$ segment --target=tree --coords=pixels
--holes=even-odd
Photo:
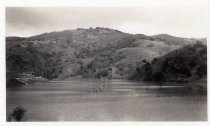
[[[105,69],[100,71],[99,71],[96,76],[98,78],[104,77],[108,77],[109,72],[107,72],[109,71]]]
[[[160,71],[155,73],[154,73],[153,77],[154,75],[154,81],[162,81],[163,77],[163,73]]]
[[[196,70],[196,74],[200,77],[202,77],[207,74],[207,65],[203,64],[199,66]]]
[[[8,121],[22,121],[26,120],[26,116],[25,118],[26,113],[26,109],[19,105],[19,106],[16,107],[11,114],[8,119]]]
[[[153,69],[151,63],[147,62],[142,66],[141,70],[142,68],[143,72],[143,80],[146,81],[151,81],[153,77]]]

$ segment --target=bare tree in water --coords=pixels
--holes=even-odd
[[[106,70],[102,70],[98,72],[96,76],[98,80],[97,84],[93,86],[93,93],[98,92],[102,92],[107,86],[108,79],[109,73],[109,71],[105,69]]]

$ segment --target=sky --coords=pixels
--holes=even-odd
[[[134,34],[156,35],[157,34],[168,34],[181,37],[194,38],[201,38],[207,36],[207,13],[207,7],[185,6],[165,7],[152,7],[146,6],[148,7],[6,7],[6,11],[5,15],[6,19],[6,36],[15,36],[26,37],[36,35],[47,32],[66,30],[74,29],[78,28],[101,27],[105,27],[119,30],[123,32]]]

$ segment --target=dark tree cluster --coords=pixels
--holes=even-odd
[[[137,71],[129,78],[134,79],[136,79],[146,81],[178,81],[187,80],[189,77],[194,78],[201,78],[207,75],[207,46],[200,43],[197,43],[193,45],[187,45],[179,49],[173,51],[163,56],[158,58],[154,58],[151,62],[143,60],[143,65],[136,68]]]
[[[19,74],[26,72],[31,73],[32,73],[36,76],[41,76],[50,79],[58,76],[58,74],[62,72],[61,59],[61,55],[63,54],[57,53],[52,53],[52,54],[44,52],[41,52],[36,49],[36,47],[34,47],[33,43],[28,43],[26,47],[23,47],[19,44],[15,44],[11,46],[7,47],[6,51],[6,68],[8,73]]]

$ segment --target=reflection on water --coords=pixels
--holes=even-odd
[[[170,121],[207,120],[207,105],[206,96],[204,95],[193,94],[192,90],[189,84],[165,83],[162,87],[155,83],[133,82],[118,80],[113,80],[108,83],[105,91],[92,94],[92,87],[96,84],[96,80],[74,80],[66,81],[53,81],[46,83],[39,83],[22,87],[15,89],[7,89],[7,115],[18,105],[24,106],[28,111],[29,121]]]

